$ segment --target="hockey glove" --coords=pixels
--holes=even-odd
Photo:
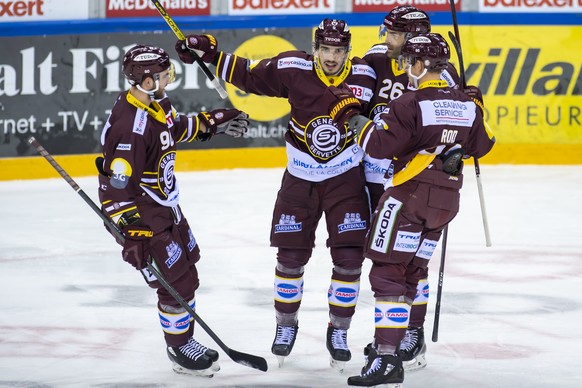
[[[177,41],[175,48],[182,62],[190,64],[194,63],[195,59],[193,53],[199,56],[205,63],[212,63],[216,56],[218,47],[216,39],[211,35],[207,34],[205,35],[188,35],[184,41]]]
[[[153,232],[148,227],[140,225],[129,225],[122,229],[122,232],[125,238],[125,241],[123,245],[122,254],[123,260],[130,264],[138,270],[140,270],[146,267],[150,253],[150,241],[153,236]]]
[[[333,120],[340,125],[345,125],[350,118],[361,113],[362,109],[361,105],[358,99],[355,98],[352,92],[347,85],[343,84],[340,87],[330,86],[323,95],[323,102],[329,106],[329,114],[332,119]]]
[[[482,114],[484,110],[484,105],[482,93],[478,87],[470,85],[469,85],[462,91],[470,97],[481,110]]]
[[[358,114],[352,116],[348,121],[348,125],[350,129],[354,132],[356,137],[359,137],[362,132],[366,132],[370,129],[376,129],[377,127],[376,123],[363,115]]]
[[[223,133],[232,137],[241,137],[248,129],[249,121],[246,113],[236,109],[216,109],[209,112],[201,112],[198,116],[199,120],[204,123],[207,129],[207,133],[214,135]]]

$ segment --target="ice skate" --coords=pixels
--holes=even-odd
[[[402,340],[399,347],[399,354],[402,360],[403,366],[406,371],[414,371],[426,367],[427,364],[425,356],[426,352],[426,345],[424,337],[424,331],[422,327],[417,328],[408,328],[403,339]]]
[[[404,371],[401,359],[396,355],[379,355],[373,346],[369,345],[363,350],[366,357],[366,364],[362,369],[360,375],[349,377],[347,382],[349,386],[371,387],[402,388],[402,384],[404,379]]]
[[[342,373],[345,367],[346,362],[351,359],[351,353],[347,344],[347,330],[334,328],[330,322],[327,331],[327,336],[326,345],[330,355],[330,366]]]
[[[193,375],[197,376],[212,377],[214,373],[220,370],[218,363],[218,352],[202,345],[192,338],[190,338],[187,344],[177,347],[167,346],[167,353],[173,364],[173,369],[176,373]]]
[[[298,326],[284,326],[277,324],[276,331],[276,335],[271,348],[272,353],[277,356],[279,367],[283,365],[285,359],[291,352],[293,348],[296,338],[298,330]]]

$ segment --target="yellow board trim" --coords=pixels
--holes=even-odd
[[[266,168],[285,167],[287,163],[285,147],[267,147],[260,148],[215,149],[205,150],[180,150],[177,155],[176,171],[202,171],[241,168]],[[496,144],[491,152],[480,160],[480,164],[523,164],[546,165],[575,165],[582,164],[582,144]],[[0,158],[0,181],[56,178],[60,176],[48,162],[41,156],[34,157]],[[69,155],[53,156],[71,177],[96,176],[95,159],[99,154],[87,154],[83,155]],[[472,164],[472,158],[465,163]]]

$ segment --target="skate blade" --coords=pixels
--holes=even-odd
[[[277,354],[276,359],[277,357],[278,367],[280,368],[282,367],[286,358],[286,356],[278,356]]]
[[[409,361],[403,361],[403,367],[406,372],[415,371],[423,368],[426,367],[427,363],[426,359],[424,354],[420,354],[422,355],[419,355],[415,358]]]
[[[187,375],[203,377],[212,378],[215,372],[216,372],[221,368],[217,365],[218,369],[214,369],[214,362],[213,364],[210,368],[199,370],[194,370],[185,368],[177,364],[173,364],[173,369],[175,373]]]
[[[375,385],[371,386],[368,386],[368,388],[404,388],[403,383],[384,383],[382,384]],[[350,385],[348,386],[353,387],[359,386],[361,385]]]
[[[335,369],[339,371],[339,373],[343,373],[343,372],[345,368],[346,361],[339,361],[334,359],[330,357],[330,364],[331,368]]]

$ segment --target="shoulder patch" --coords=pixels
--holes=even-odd
[[[144,134],[148,119],[148,113],[144,110],[140,109],[136,109],[136,114],[134,118],[133,132],[142,135]]]
[[[384,44],[378,44],[373,46],[366,52],[365,56],[377,54],[386,54],[387,50],[387,46]]]
[[[453,78],[449,72],[446,69],[442,71],[440,77],[442,80],[446,81],[449,87],[455,87],[456,85],[456,84]]]
[[[377,79],[376,74],[373,68],[367,65],[353,65],[352,68],[352,74],[355,75],[361,75],[368,76],[374,79]]]
[[[131,149],[131,144],[129,144],[119,143],[116,148],[116,150],[123,151],[130,151]]]
[[[282,58],[277,61],[277,69],[292,68],[296,68],[304,70],[313,70],[313,63],[312,61],[297,57],[288,57],[286,58]]]

